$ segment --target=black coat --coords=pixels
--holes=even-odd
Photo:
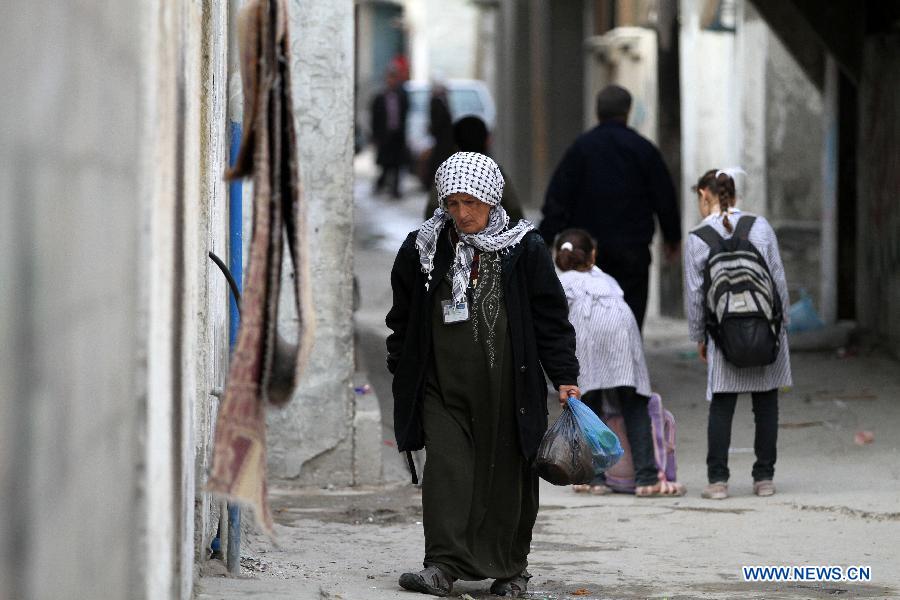
[[[603,246],[647,246],[653,238],[655,214],[666,242],[675,243],[681,240],[680,215],[674,186],[659,150],[648,140],[624,124],[612,121],[602,123],[578,137],[568,150],[553,175],[546,194],[540,231],[549,245],[561,230],[572,227],[584,228]]]
[[[376,163],[383,166],[398,166],[404,164],[407,160],[406,123],[409,107],[408,95],[403,88],[399,87],[394,92],[398,94],[399,114],[399,128],[392,130],[388,129],[387,106],[385,96],[391,90],[386,90],[380,93],[373,99],[371,107],[371,126],[372,138],[376,145],[377,150]]]
[[[568,319],[568,305],[546,245],[537,231],[531,231],[502,258],[502,273],[510,339],[515,370],[515,399],[521,452],[527,460],[533,459],[547,427],[547,388],[544,371],[555,386],[577,384],[578,364],[575,354],[575,332]],[[447,239],[449,227],[442,231],[435,258],[430,289],[425,291],[426,275],[421,271],[418,253],[415,247],[416,231],[410,234],[400,248],[391,273],[393,305],[386,318],[386,324],[392,331],[387,340],[387,367],[393,375],[394,423],[396,440],[400,451],[422,449],[425,441],[421,413],[425,379],[432,357],[431,327],[435,285],[448,272],[452,259],[452,249]]]

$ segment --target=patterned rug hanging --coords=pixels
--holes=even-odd
[[[266,404],[283,405],[291,400],[297,380],[306,365],[312,344],[314,320],[307,254],[303,245],[305,217],[299,183],[296,139],[291,92],[287,7],[284,0],[251,0],[240,10],[238,26],[245,110],[243,142],[233,168],[226,176],[231,179],[253,176],[253,226],[246,277],[241,302],[241,321],[230,363],[224,398],[218,412],[211,473],[206,490],[251,507],[260,526],[271,534],[272,520],[267,499],[266,476]],[[294,271],[294,295],[299,325],[298,344],[289,343],[277,333],[278,305],[285,239]]]

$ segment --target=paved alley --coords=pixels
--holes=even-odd
[[[724,501],[704,501],[706,435],[705,368],[687,339],[685,322],[655,319],[645,328],[646,348],[652,383],[678,421],[678,479],[688,486],[687,497],[671,499],[641,499],[628,495],[589,497],[541,482],[541,504],[530,558],[531,598],[635,599],[640,598],[900,598],[900,575],[897,570],[900,523],[900,373],[896,362],[874,351],[794,353],[795,387],[781,395],[777,494],[770,498],[755,498],[751,488],[753,420],[749,399],[741,399],[736,410],[730,459],[732,497]],[[384,486],[348,489],[293,488],[276,482],[271,493],[278,534],[277,543],[245,530],[241,579],[209,573],[201,579],[201,600],[230,600],[239,598],[372,600],[417,597],[396,585],[401,571],[418,569],[424,545],[419,491],[408,483],[405,465],[392,445],[390,379],[384,368],[384,315],[390,303],[389,273],[395,252],[406,233],[420,223],[425,199],[407,178],[408,193],[399,202],[371,195],[372,161],[364,154],[357,158],[355,256],[361,303],[357,312],[357,359],[382,407],[384,431]],[[754,583],[742,581],[742,565],[804,565],[871,566],[872,580],[867,583]],[[489,598],[489,582],[458,582],[453,595]],[[875,437],[871,445],[855,445],[854,433],[871,429]]]

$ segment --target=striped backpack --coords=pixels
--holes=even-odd
[[[676,439],[676,426],[674,417],[671,412],[665,409],[658,394],[652,393],[648,402],[648,411],[650,418],[655,459],[661,481],[675,482],[677,474],[675,443]],[[635,475],[630,445],[627,438],[627,432],[621,414],[606,414],[603,420],[612,431],[618,436],[624,451],[622,458],[605,472],[606,485],[616,492],[635,493]]]
[[[710,249],[704,275],[703,289],[707,331],[723,354],[727,361],[738,367],[757,367],[773,363],[778,355],[782,317],[782,304],[767,264],[757,248],[749,240],[749,232],[756,219],[753,215],[743,215],[738,221],[731,238],[725,240],[710,224],[700,227],[690,232],[706,242]]]

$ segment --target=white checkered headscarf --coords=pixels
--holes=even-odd
[[[434,258],[440,233],[448,222],[452,223],[452,217],[446,209],[446,197],[456,193],[466,193],[491,206],[487,226],[480,232],[473,234],[458,233],[459,241],[456,246],[455,258],[450,270],[453,301],[463,301],[469,283],[475,251],[490,252],[502,250],[517,244],[528,231],[534,229],[533,224],[523,219],[509,229],[509,216],[500,204],[504,185],[504,179],[497,164],[486,155],[472,152],[457,152],[441,164],[435,175],[435,183],[439,198],[439,206],[432,217],[420,227],[416,241],[422,271],[428,275],[427,289],[430,284]]]

